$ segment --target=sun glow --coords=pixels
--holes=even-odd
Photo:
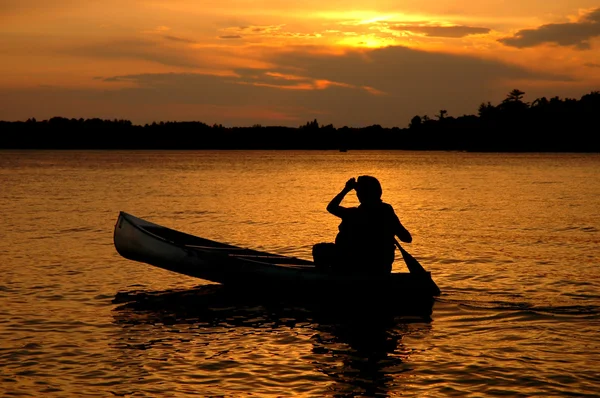
[[[333,12],[329,11],[325,12],[317,12],[316,17],[320,19],[339,21],[346,21],[354,24],[361,25],[388,21],[418,22],[431,19],[430,15],[395,13],[382,14],[374,11],[364,11],[340,11]]]
[[[337,42],[338,45],[342,46],[364,48],[381,48],[397,44],[396,39],[392,37],[380,37],[373,35],[359,35],[357,36],[349,36],[342,39]]]

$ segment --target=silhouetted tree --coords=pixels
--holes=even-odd
[[[316,118],[312,121],[310,121],[305,124],[306,125],[301,126],[301,128],[306,129],[319,129],[319,124]]]
[[[488,118],[493,117],[496,113],[496,107],[494,106],[488,101],[487,103],[481,103],[478,109],[478,113],[479,117],[484,118]]]
[[[420,116],[416,115],[411,120],[409,126],[410,129],[416,129],[420,127],[422,123],[422,120]]]
[[[502,102],[521,102],[522,99],[525,93],[526,92],[521,91],[517,89],[513,89],[507,96],[505,100]]]

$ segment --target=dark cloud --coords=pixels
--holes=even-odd
[[[264,25],[258,26],[240,26],[230,27],[223,30],[236,33],[247,34],[260,34],[277,32],[281,31],[282,25]]]
[[[121,77],[117,76],[112,76],[114,77],[102,78],[95,78],[95,80],[101,80],[105,82],[119,82],[124,81]]]
[[[243,37],[239,35],[222,35],[224,36],[219,36],[220,39],[240,39]]]
[[[600,23],[600,8],[598,8],[594,10],[582,17],[582,20],[585,21],[596,23]]]
[[[190,39],[178,37],[170,35],[163,35],[162,37],[167,40],[177,42],[183,43],[192,44],[196,43],[196,41]]]
[[[441,109],[447,109],[450,115],[474,114],[482,101],[495,101],[504,97],[509,88],[501,87],[498,82],[518,79],[566,81],[565,77],[542,74],[498,62],[457,55],[424,52],[402,47],[391,47],[366,51],[354,51],[341,56],[315,53],[318,48],[300,47],[288,47],[287,51],[274,55],[268,61],[279,67],[264,69],[237,69],[237,77],[217,76],[190,73],[146,74],[106,77],[105,81],[135,83],[119,89],[79,91],[61,89],[15,92],[0,95],[0,119],[19,117],[45,118],[61,114],[70,117],[93,117],[94,112],[103,117],[129,118],[136,123],[182,119],[182,109],[229,109],[227,118],[211,116],[212,120],[202,120],[230,125],[272,124],[277,123],[260,115],[235,116],[237,110],[257,107],[286,115],[286,125],[297,126],[315,118],[324,124],[332,123],[336,126],[362,126],[375,124],[404,127],[415,114],[432,116]],[[51,110],[54,114],[39,114]],[[121,47],[117,55],[126,49]]]
[[[434,37],[459,38],[470,35],[481,34],[487,34],[492,30],[488,28],[465,26],[439,26],[405,25],[397,25],[390,28],[395,30],[408,31],[416,33],[422,33],[427,36]]]
[[[596,68],[600,68],[600,64],[598,63],[585,63],[584,66],[589,67]]]
[[[201,66],[196,60],[185,53],[176,48],[170,49],[151,40],[141,39],[132,39],[128,40],[118,40],[93,44],[76,46],[58,51],[70,55],[86,57],[112,59],[140,59],[158,63],[169,66],[186,67],[197,67]]]
[[[284,54],[272,61],[282,66],[282,70],[304,70],[305,74],[314,78],[346,83],[355,88],[334,86],[326,90],[297,93],[297,98],[306,96],[305,103],[317,109],[328,109],[334,124],[350,123],[359,124],[405,125],[415,114],[432,114],[440,109],[448,109],[452,115],[475,112],[480,102],[505,96],[491,87],[501,80],[570,80],[566,77],[540,74],[517,67],[494,61],[465,56],[426,52],[402,47],[388,47],[367,52],[356,51],[341,57],[322,55],[310,55],[306,53]],[[370,87],[386,95],[369,95],[360,87]]]
[[[556,24],[546,24],[534,29],[526,29],[518,31],[514,36],[501,39],[498,41],[506,45],[519,48],[532,47],[543,44],[553,44],[561,46],[571,46],[583,50],[590,48],[590,39],[600,36],[600,7],[582,17],[577,22]]]
[[[422,85],[424,89],[431,86],[449,87],[455,82],[469,86],[472,81],[475,85],[498,78],[507,78],[550,79],[563,80],[565,77],[532,72],[519,67],[502,63],[498,61],[486,60],[470,56],[422,51],[398,46],[365,51],[348,52],[343,57],[323,54],[312,54],[308,51],[299,51],[292,53],[282,53],[273,58],[272,62],[290,70],[305,70],[310,77],[346,82],[355,85],[365,85],[374,87],[384,91]]]

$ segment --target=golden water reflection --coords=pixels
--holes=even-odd
[[[365,308],[330,306],[317,300],[282,301],[264,296],[240,295],[215,284],[186,290],[121,292],[115,298],[114,322],[121,327],[113,346],[127,359],[129,371],[142,380],[151,379],[171,380],[179,362],[184,372],[177,375],[179,385],[202,385],[204,391],[216,395],[253,386],[253,394],[287,395],[291,389],[308,394],[342,396],[387,396],[391,390],[402,390],[402,374],[412,371],[410,357],[413,350],[402,343],[403,336],[415,329],[428,330],[433,302],[409,309],[386,306]],[[190,364],[196,371],[190,372]]]
[[[254,388],[261,396],[305,396],[344,395],[344,391],[379,391],[383,395],[443,395],[597,396],[600,374],[597,357],[600,325],[598,247],[600,228],[600,156],[596,154],[491,154],[387,151],[232,151],[1,151],[0,160],[0,393],[48,397],[119,396],[239,396]],[[113,247],[112,232],[119,210],[198,236],[278,253],[309,257],[312,243],[334,239],[339,221],[327,214],[325,205],[349,177],[362,174],[373,174],[382,180],[385,200],[393,205],[415,238],[406,248],[429,270],[444,293],[435,304],[432,324],[396,319],[368,333],[333,315],[299,305],[282,308],[278,302],[217,301],[203,306],[194,297],[175,301],[174,305],[155,304],[151,298],[179,290],[192,291],[201,281],[121,258]],[[115,293],[138,290],[143,294],[115,304]],[[396,261],[395,270],[406,270],[401,260]],[[206,315],[199,309],[217,307]]]

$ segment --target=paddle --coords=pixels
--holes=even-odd
[[[394,238],[395,243],[398,248],[401,252],[404,260],[411,274],[416,275],[427,275],[427,272],[416,259],[402,248],[398,241]],[[439,296],[441,293],[441,291],[435,282],[429,276],[427,279],[429,286],[428,288],[434,296]]]
[[[402,254],[404,260],[410,272],[414,274],[421,274],[426,273],[425,269],[422,266],[414,257],[403,249],[396,238],[394,238],[394,242]]]

